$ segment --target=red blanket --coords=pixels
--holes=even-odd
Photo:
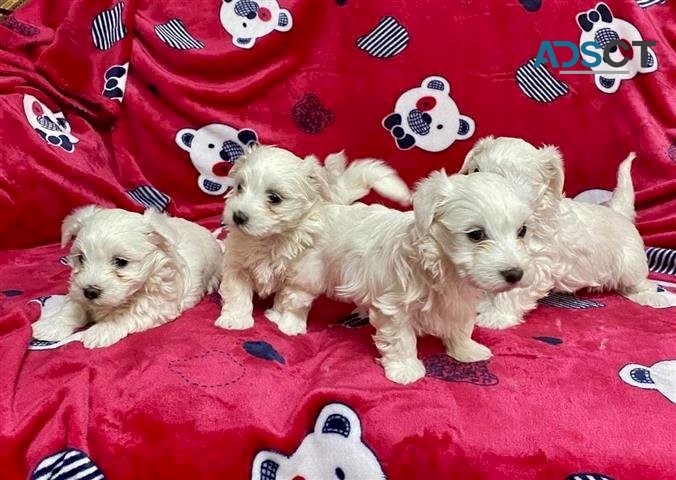
[[[550,297],[522,326],[506,331],[477,330],[475,336],[496,354],[490,362],[466,365],[451,362],[436,339],[420,341],[428,377],[407,388],[387,382],[377,364],[367,321],[349,315],[351,306],[321,301],[312,311],[307,336],[288,339],[261,315],[265,305],[258,303],[255,329],[230,333],[214,327],[219,301],[212,297],[167,326],[133,335],[111,348],[87,352],[76,339],[63,345],[30,345],[30,323],[55,306],[66,289],[68,270],[58,259],[66,252],[48,244],[58,240],[61,219],[76,206],[95,203],[139,210],[148,206],[215,226],[231,164],[250,141],[281,145],[299,154],[325,154],[346,148],[347,156],[385,158],[410,184],[436,168],[456,171],[475,140],[490,133],[559,145],[566,159],[566,193],[603,198],[614,186],[617,166],[630,150],[639,153],[633,169],[639,228],[649,246],[668,248],[650,250],[652,269],[667,281],[676,271],[676,233],[676,171],[673,8],[659,0],[607,1],[609,15],[592,1],[475,1],[255,0],[137,1],[33,0],[0,25],[0,144],[3,150],[0,177],[0,371],[0,478],[145,478],[366,479],[457,478],[462,479],[675,478],[673,439],[676,395],[676,321],[673,310],[646,310],[614,294]],[[542,41],[635,39],[636,35],[657,42],[646,65],[637,64],[632,53],[628,77],[618,81],[598,75],[566,75],[550,64],[534,65]],[[560,63],[571,58],[568,49],[556,49]]]

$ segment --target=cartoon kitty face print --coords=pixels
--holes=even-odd
[[[613,72],[615,73],[598,73],[594,75],[597,88],[605,93],[615,93],[619,88],[622,80],[631,79],[638,73],[648,73],[657,70],[658,66],[657,58],[653,50],[649,47],[645,47],[647,52],[644,65],[641,61],[640,46],[631,46],[631,42],[644,40],[641,34],[634,25],[622,19],[616,18],[606,4],[601,2],[594,9],[578,14],[577,21],[581,31],[579,43],[581,47],[586,42],[596,42],[603,48],[612,41],[621,40],[630,48],[626,49],[613,46],[609,54],[610,58],[613,62],[619,62],[628,57],[627,63],[621,66],[613,66],[603,61],[591,69],[595,71]],[[590,62],[594,62],[594,57],[587,55],[582,51],[583,58]]]
[[[396,102],[394,111],[383,120],[382,124],[392,134],[398,147],[403,150],[409,149],[415,146],[430,152],[439,152],[448,148],[457,140],[463,140],[468,138],[474,133],[475,127],[474,121],[469,117],[460,113],[456,104],[450,96],[450,85],[445,78],[438,76],[430,76],[423,80],[421,86],[413,88],[403,93]]]
[[[190,158],[194,166],[199,173],[198,186],[204,193],[211,195],[223,195],[234,183],[228,176],[230,170],[237,159],[244,154],[246,147],[257,142],[258,138],[255,132],[249,129],[238,130],[225,124],[210,124],[198,129],[186,128],[180,130],[176,135],[175,140],[178,146],[190,154]]]
[[[377,458],[367,445],[363,442],[361,424],[357,414],[348,406],[338,403],[332,403],[324,407],[317,418],[313,432],[307,435],[293,454],[287,456],[277,452],[266,450],[260,451],[254,459],[251,480],[284,480],[311,479],[332,480],[384,480],[385,476]]]
[[[220,12],[220,20],[223,27],[232,37],[232,41],[235,46],[246,49],[252,48],[258,38],[265,36],[274,31],[287,32],[293,27],[292,15],[288,10],[280,8],[278,0],[222,0]]]
[[[61,148],[71,154],[75,149],[75,144],[79,142],[78,138],[71,134],[71,127],[62,112],[54,112],[44,104],[31,95],[25,94],[23,97],[23,104],[24,112],[29,124],[43,140],[50,144]]]

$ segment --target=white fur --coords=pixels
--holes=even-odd
[[[495,328],[507,328],[523,321],[523,315],[534,308],[537,301],[553,289],[566,292],[573,292],[583,288],[614,289],[641,305],[662,306],[666,299],[657,293],[655,284],[647,280],[648,268],[643,242],[634,224],[633,186],[631,181],[630,168],[635,155],[631,153],[619,167],[617,187],[607,206],[579,202],[566,198],[563,192],[564,175],[561,155],[555,147],[547,146],[538,149],[521,139],[488,137],[479,141],[467,155],[461,173],[471,173],[475,171],[498,173],[511,181],[535,209],[533,227],[526,237],[527,245],[533,256],[535,280],[531,286],[488,297],[480,303],[477,325]]]
[[[66,303],[59,314],[33,324],[34,337],[44,340],[62,340],[92,320],[95,324],[84,332],[83,343],[86,348],[104,347],[114,344],[129,334],[150,329],[174,319],[184,310],[195,305],[205,293],[215,291],[220,279],[221,246],[207,229],[183,219],[169,217],[150,210],[143,215],[118,209],[106,209],[91,205],[76,210],[64,220],[62,228],[62,245],[66,245],[75,236],[71,251],[72,274]],[[99,298],[89,299],[84,296],[84,289],[95,285],[101,292]],[[126,266],[115,266],[115,258],[127,260]]]
[[[228,200],[225,215],[226,222],[231,223],[233,210],[244,208],[264,217],[245,229],[235,228],[226,241],[225,268],[221,292],[224,297],[223,313],[217,324],[229,328],[251,327],[251,292],[267,294],[278,291],[273,308],[265,314],[286,334],[305,333],[307,314],[314,298],[323,293],[339,299],[355,302],[360,309],[369,311],[371,322],[376,328],[375,340],[387,378],[399,383],[410,383],[424,376],[424,367],[417,357],[416,338],[417,334],[432,334],[444,340],[448,354],[463,362],[485,360],[491,356],[489,349],[471,340],[478,296],[482,290],[503,291],[519,284],[507,284],[500,272],[514,267],[526,270],[522,284],[529,283],[528,259],[518,233],[531,212],[527,205],[516,197],[505,180],[494,174],[448,177],[442,171],[434,174],[420,184],[414,196],[414,212],[401,212],[378,205],[342,205],[323,202],[306,193],[313,189],[305,184],[313,177],[301,168],[289,169],[288,154],[269,149],[258,151],[237,167],[237,182],[246,185],[239,195]],[[278,219],[268,211],[261,194],[270,190],[271,186],[303,196],[302,201],[292,197]],[[466,234],[480,228],[484,229],[489,239],[476,243]]]
[[[328,157],[324,169],[314,156],[302,159],[281,148],[259,146],[249,149],[246,155],[238,160],[231,172],[236,185],[227,196],[223,221],[231,230],[225,241],[224,265],[220,293],[223,299],[223,310],[215,325],[231,329],[243,329],[253,326],[252,299],[254,293],[264,297],[279,290],[286,278],[293,273],[297,262],[316,241],[323,229],[322,208],[329,202],[352,203],[373,188],[385,197],[408,204],[410,200],[410,193],[407,186],[390,167],[378,160],[356,160],[346,168],[343,152]],[[237,226],[233,220],[233,212],[245,213],[249,219],[245,225]],[[283,198],[279,204],[271,204],[269,197],[272,192]],[[301,333],[291,330],[286,333]]]

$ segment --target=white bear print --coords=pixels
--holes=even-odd
[[[629,59],[627,63],[622,66],[612,66],[603,61],[595,67],[590,68],[595,71],[612,71],[625,73],[595,74],[595,83],[598,89],[606,93],[615,93],[619,88],[622,80],[631,79],[638,73],[648,73],[657,70],[658,66],[657,58],[650,47],[645,47],[647,50],[646,65],[641,65],[640,46],[631,46],[631,42],[643,40],[642,35],[634,25],[624,20],[614,17],[608,6],[604,3],[598,3],[594,9],[578,14],[577,21],[582,31],[579,42],[580,48],[584,42],[597,42],[602,48],[612,41],[624,40],[630,47],[627,51],[616,46],[611,48],[610,59],[614,62],[622,61],[625,57]],[[595,58],[582,53],[582,57],[589,62],[593,62]],[[602,55],[602,51],[597,52]]]
[[[431,76],[424,79],[420,86],[411,89],[403,93],[397,101],[393,113],[387,116],[382,123],[385,128],[390,131],[400,149],[405,150],[417,146],[424,150],[432,152],[440,152],[451,146],[456,139],[463,140],[468,138],[474,133],[475,127],[474,121],[469,117],[460,113],[456,104],[450,96],[450,84],[445,78],[438,76]]]
[[[650,367],[636,364],[631,364],[627,365],[620,370],[619,374],[623,381],[632,386],[644,389],[652,389],[657,390],[665,397],[672,402],[676,404],[676,360],[666,360],[655,363]]]
[[[33,96],[28,94],[24,94],[23,99],[23,106],[25,115],[31,127],[49,144],[60,147],[68,153],[72,153],[75,149],[75,144],[79,142],[78,138],[71,134],[71,127],[61,112],[54,112],[43,103],[38,100]]]
[[[280,8],[277,0],[222,0],[220,12],[220,20],[223,27],[231,36],[234,45],[248,50],[254,46],[256,39],[263,37],[274,31],[287,32],[293,27],[292,15],[288,10]]]
[[[224,124],[210,124],[198,129],[186,128],[180,130],[176,135],[175,140],[178,146],[189,153],[191,161],[199,173],[198,186],[205,193],[211,195],[223,195],[233,183],[228,174],[234,163],[244,152],[246,147],[259,141],[254,130],[246,129],[239,130]]]
[[[384,480],[385,476],[376,456],[362,440],[362,433],[360,421],[356,413],[348,406],[338,403],[333,403],[325,406],[319,414],[315,424],[314,431],[307,435],[295,452],[288,457],[280,453],[266,450],[259,452],[254,459],[251,480],[291,480],[295,479],[318,480]]]

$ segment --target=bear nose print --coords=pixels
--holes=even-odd
[[[422,112],[428,111],[432,109],[436,106],[436,99],[431,96],[426,96],[419,99],[416,104],[417,109]]]
[[[83,293],[86,298],[90,300],[93,300],[99,297],[102,291],[99,287],[95,286],[88,286],[83,289]]]
[[[256,18],[256,13],[252,11],[248,13],[247,12],[246,18],[250,20],[252,20]]]
[[[233,214],[233,221],[234,221],[236,225],[245,225],[248,220],[248,216],[242,212],[240,211],[235,211]]]
[[[519,268],[512,268],[505,270],[501,271],[500,273],[507,282],[511,284],[517,283],[523,276],[523,270]]]

